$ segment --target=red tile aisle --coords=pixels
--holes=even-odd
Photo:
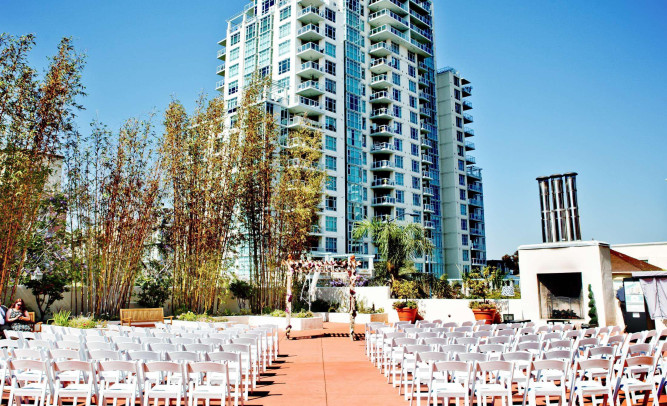
[[[364,354],[365,342],[361,340],[352,342],[346,335],[348,326],[344,324],[325,323],[325,332],[336,336],[284,340],[284,334],[280,345],[281,356],[259,383],[256,392],[250,395],[248,405],[277,406],[281,405],[300,406],[341,406],[345,405],[384,406],[403,406],[407,405],[393,388],[386,383],[386,379],[367,359]],[[357,326],[357,333],[363,333],[363,326]]]

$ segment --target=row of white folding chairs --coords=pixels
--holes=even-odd
[[[125,400],[125,405],[135,405],[137,400],[147,406],[152,398],[157,405],[158,398],[164,400],[167,405],[173,398],[178,406],[183,402],[193,406],[198,404],[201,399],[208,405],[210,401],[216,399],[229,405],[232,399],[237,406],[239,398],[243,399],[239,373],[233,372],[232,361],[236,355],[232,354],[230,358],[223,358],[215,362],[202,362],[198,361],[179,363],[175,362],[153,361],[144,362],[112,361],[93,362],[73,360],[51,362],[35,360],[9,359],[4,366],[1,393],[9,390],[9,406],[17,402],[20,406],[25,398],[33,398],[36,405],[61,405],[63,399],[73,399],[73,404],[77,404],[78,399],[84,399],[87,406],[91,405],[93,398],[97,399],[100,405],[105,404],[108,399],[113,399],[115,405],[118,399]]]

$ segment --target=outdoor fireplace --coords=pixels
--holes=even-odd
[[[537,274],[540,305],[540,317],[543,319],[580,319],[584,317],[583,308],[583,295],[582,274],[579,272],[572,272],[568,273],[559,273]]]

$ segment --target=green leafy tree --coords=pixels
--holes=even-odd
[[[232,281],[229,285],[229,290],[232,295],[236,298],[239,308],[241,309],[245,308],[248,300],[252,297],[253,289],[252,285],[245,281],[236,279]]]
[[[172,280],[170,269],[162,261],[152,260],[146,264],[144,271],[137,278],[137,285],[140,289],[138,295],[138,304],[143,307],[150,308],[158,308],[163,306],[165,302],[169,299],[170,295]]]
[[[386,271],[392,283],[397,280],[402,279],[407,275],[415,272],[414,261],[415,256],[430,254],[434,247],[433,243],[426,237],[425,230],[421,224],[409,223],[404,225],[393,222],[382,221],[375,219],[366,219],[354,225],[353,232],[353,239],[361,239],[369,235],[373,243],[377,248]]]
[[[588,313],[589,319],[589,324],[592,326],[599,326],[596,304],[593,293],[591,283],[588,286],[588,305],[589,309]]]

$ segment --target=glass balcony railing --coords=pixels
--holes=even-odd
[[[395,197],[387,196],[383,196],[381,197],[377,197],[373,198],[372,204],[376,205],[381,204],[394,204],[396,203],[396,199]]]
[[[396,166],[390,161],[386,160],[382,160],[380,161],[374,161],[372,164],[371,168],[374,169],[393,168]]]
[[[371,184],[372,187],[387,186],[395,186],[395,181],[389,178],[375,178]]]
[[[395,144],[383,142],[385,143],[374,143],[371,149],[371,151],[395,151],[395,146],[393,145]]]

